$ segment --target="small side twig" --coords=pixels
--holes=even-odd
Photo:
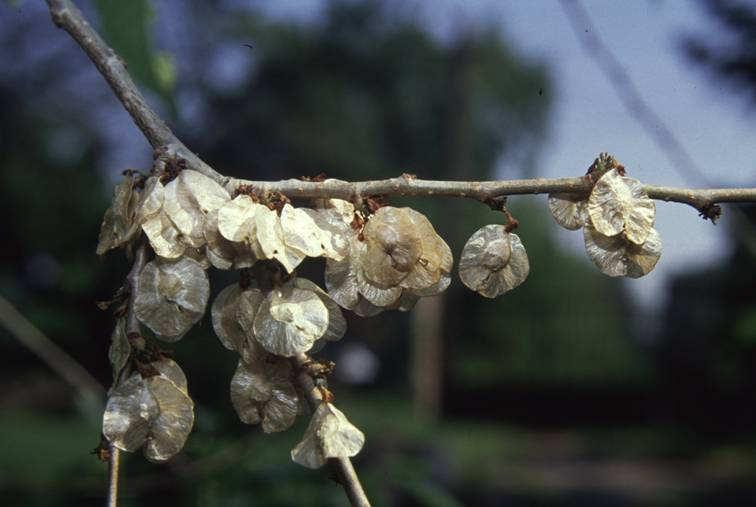
[[[330,458],[329,464],[338,481],[343,486],[352,507],[370,507],[370,503],[353,466],[349,458]],[[299,354],[291,359],[296,372],[296,380],[301,391],[305,394],[310,409],[314,411],[322,401],[322,391],[317,387],[313,378],[308,371],[307,365],[311,362],[306,354]]]
[[[126,331],[127,335],[134,333],[141,334],[138,320],[134,311],[134,300],[139,287],[139,276],[146,263],[147,251],[147,246],[143,243],[136,248],[133,264],[131,269],[127,276],[126,280],[129,290],[129,298],[127,306],[126,321]]]
[[[132,267],[127,276],[126,281],[129,291],[126,318],[126,332],[131,342],[135,339],[141,337],[141,334],[139,322],[134,311],[134,302],[139,284],[139,276],[146,263],[147,253],[147,246],[142,242],[136,249],[133,262]],[[117,507],[118,501],[119,478],[120,470],[120,450],[115,446],[109,443],[108,448],[108,467],[109,471],[108,478],[109,482],[108,484],[107,507]]]
[[[118,499],[119,478],[120,468],[120,449],[110,444],[109,448],[108,471],[109,479],[107,503],[107,507],[117,507]]]

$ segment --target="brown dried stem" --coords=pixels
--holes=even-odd
[[[349,458],[330,458],[328,462],[337,480],[343,487],[353,507],[370,507],[370,503],[367,497],[355,470]],[[311,361],[306,354],[302,353],[290,359],[296,371],[296,380],[299,388],[305,394],[309,407],[313,412],[322,401],[322,391],[316,387],[315,381],[308,371],[307,366]]]

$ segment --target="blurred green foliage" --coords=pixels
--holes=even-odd
[[[111,0],[94,0],[100,22],[100,33],[107,42],[127,64],[129,73],[137,82],[162,98],[168,106],[175,109],[173,94],[176,82],[176,71],[172,56],[165,52],[158,51],[155,47],[153,34],[155,17],[154,8],[150,0],[131,0],[127,1]]]

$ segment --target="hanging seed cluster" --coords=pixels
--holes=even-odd
[[[424,215],[408,207],[378,206],[366,211],[345,200],[325,199],[310,207],[294,207],[286,198],[238,190],[233,194],[203,174],[186,169],[174,174],[156,174],[146,178],[130,171],[116,189],[111,207],[105,212],[97,248],[99,254],[146,239],[154,255],[139,273],[131,298],[141,330],[127,334],[124,317],[117,321],[108,352],[115,376],[103,418],[103,433],[110,443],[126,452],[142,449],[148,460],[165,461],[181,450],[194,423],[194,409],[185,375],[159,346],[159,342],[177,342],[205,315],[211,294],[207,269],[238,270],[240,280],[222,289],[210,306],[212,328],[223,346],[239,355],[238,365],[230,381],[230,399],[241,421],[269,433],[286,430],[294,423],[304,403],[291,358],[317,352],[329,342],[342,339],[347,329],[342,309],[370,317],[386,310],[409,311],[421,297],[438,295],[450,285],[453,260],[451,250]],[[656,209],[638,181],[625,177],[604,154],[597,161],[596,182],[589,196],[551,195],[548,204],[557,223],[571,230],[583,228],[588,256],[606,275],[638,277],[652,270],[662,251],[658,233],[653,228]],[[498,297],[525,282],[531,266],[520,238],[503,225],[491,224],[478,229],[463,246],[458,271],[463,284],[487,298]],[[302,441],[290,452],[294,462],[315,469],[331,458],[354,457],[364,445],[364,435],[332,403],[331,397],[321,393],[322,401],[313,414]],[[325,290],[297,274],[297,267],[307,258],[325,258]]]
[[[654,228],[655,218],[655,204],[645,193],[640,182],[624,175],[624,169],[610,156],[603,154],[596,161],[588,173],[599,176],[589,195],[581,198],[562,194],[549,195],[549,209],[558,224],[570,230],[583,228],[585,248],[589,258],[602,272],[610,276],[638,278],[651,272],[661,256],[662,246],[660,235]]]

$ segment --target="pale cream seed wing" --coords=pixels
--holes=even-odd
[[[145,379],[145,383],[155,399],[159,408],[159,414],[152,422],[145,446],[144,453],[148,460],[156,462],[164,462],[171,458],[183,448],[194,423],[194,404],[191,398],[173,382],[161,376],[156,376]]]
[[[133,374],[112,389],[109,395],[103,416],[103,434],[111,444],[122,450],[132,452],[140,448],[146,441],[152,420],[157,417],[159,410],[158,404],[144,383],[140,374],[135,371]]]

